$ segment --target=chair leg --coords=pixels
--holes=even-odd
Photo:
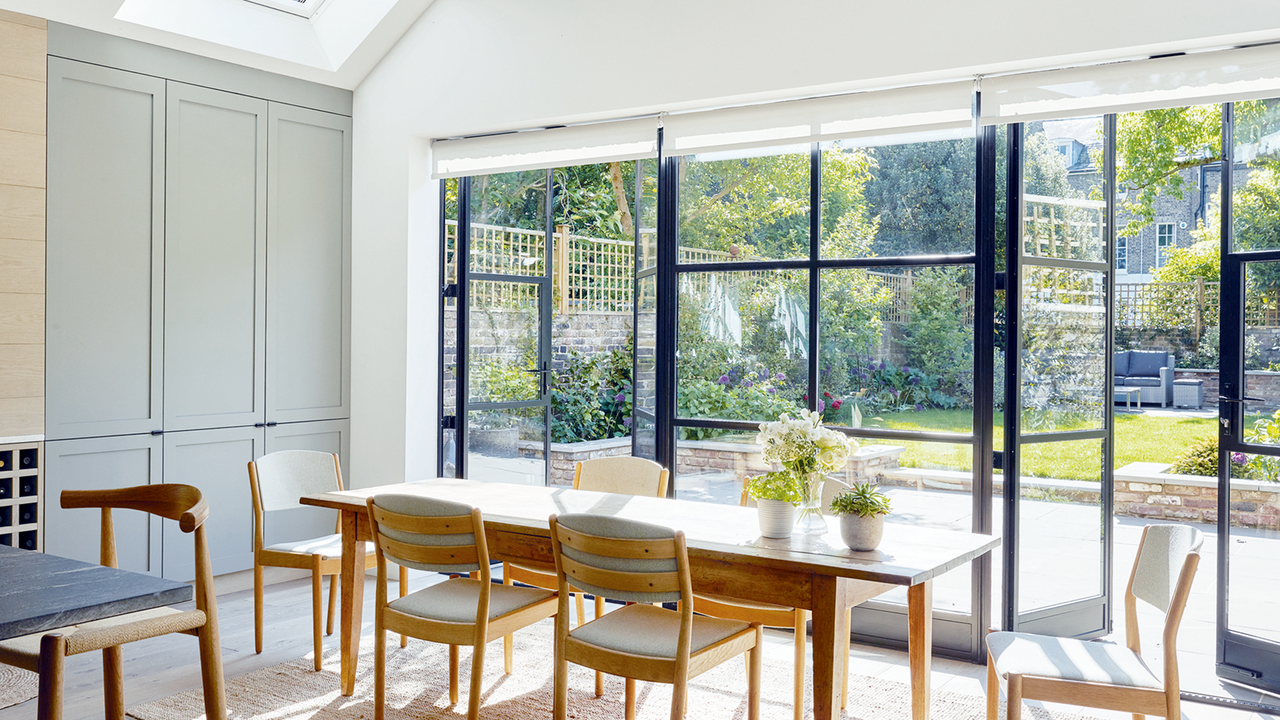
[[[211,601],[211,605],[206,611],[208,615],[205,626],[199,629],[197,636],[198,640],[201,668],[203,697],[207,720],[226,720],[227,716],[223,668],[216,613]]]
[[[559,640],[559,628],[557,628],[557,640],[554,644],[553,702],[553,720],[567,720],[567,697],[568,663],[564,653],[563,645]],[[557,618],[555,623],[567,622],[567,618]]]
[[[687,690],[687,676],[676,678],[673,685],[671,711],[670,716],[671,720],[683,720],[685,711]],[[634,691],[632,685],[634,680],[627,678],[628,688],[627,720],[634,720]]]
[[[259,654],[263,651],[263,635],[264,589],[263,566],[255,562],[254,569],[254,609],[255,631],[255,652]]]
[[[450,703],[456,705],[459,695],[458,684],[459,649],[457,645],[449,645],[449,683]]]
[[[479,713],[481,701],[485,647],[484,639],[482,637],[473,647],[473,653],[471,665],[470,690],[468,713],[468,720],[479,720]]]
[[[794,613],[794,653],[793,706],[794,720],[803,720],[804,709],[806,647],[806,624],[804,611],[797,609]],[[747,656],[748,664],[748,677],[750,682],[751,661],[752,657],[750,651]]]
[[[1006,716],[1007,720],[1020,720],[1021,710],[1021,702],[1022,698],[1021,685],[1022,676],[1017,674],[1009,673],[1007,680],[1007,707]]]
[[[585,604],[583,594],[578,592],[572,593],[575,602],[576,618],[576,622],[578,626],[584,625],[587,620],[585,616]]]
[[[37,711],[39,720],[61,720],[63,705],[63,678],[66,653],[66,639],[62,634],[52,633],[42,637],[40,645],[38,707]]]
[[[400,566],[398,575],[399,597],[404,598],[408,593],[408,567]],[[400,647],[403,648],[407,647],[409,636],[404,633],[400,633]]]
[[[996,671],[993,659],[988,652],[987,659],[987,683],[986,687],[987,699],[987,720],[998,720],[999,680]]]
[[[513,667],[513,635],[509,633],[503,636],[504,668],[504,673],[511,674]],[[504,561],[503,566],[503,584],[507,586],[514,585],[510,575],[509,564]]]
[[[762,626],[755,625],[755,644],[749,653],[751,668],[748,690],[748,720],[758,720],[760,716],[760,709],[762,674],[763,636]]]
[[[841,710],[846,709],[848,698],[849,676],[849,669],[851,646],[852,608],[848,608],[846,612],[846,625],[845,648],[842,666],[842,673]]]
[[[595,674],[595,697],[602,697],[604,692],[604,675],[601,671],[597,670]],[[594,614],[593,619],[597,619],[603,616],[605,599],[598,595],[594,597]],[[584,623],[582,602],[583,603],[581,592],[577,596],[578,599],[579,623]]]
[[[329,591],[325,635],[332,635],[334,631],[335,621],[335,616],[337,593],[337,582],[340,576],[336,573],[329,576]]]
[[[386,676],[386,632],[379,617],[375,622],[375,666],[374,691],[375,697],[374,720],[384,720],[385,710]]]
[[[323,604],[323,577],[321,570],[322,556],[318,554],[312,554],[312,596],[314,669],[320,672],[323,649],[322,644]]]
[[[625,678],[625,720],[635,720],[636,682],[633,678]],[[672,710],[672,720],[681,720],[682,716],[679,714],[681,705],[679,701],[683,689],[678,678],[673,691]]]
[[[103,648],[104,693],[106,720],[125,720],[123,689],[123,667],[122,646],[116,646]]]

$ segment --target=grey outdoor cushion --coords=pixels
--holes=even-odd
[[[1113,385],[1117,387],[1121,386],[1125,384],[1125,377],[1120,375],[1113,376]]]
[[[1168,353],[1163,351],[1130,351],[1129,370],[1127,374],[1131,378],[1135,376],[1140,377],[1151,377],[1158,378],[1160,369],[1169,365],[1168,360]]]
[[[603,648],[647,657],[675,658],[680,626],[680,613],[646,604],[638,604],[623,607],[585,624],[570,632],[570,637]],[[748,628],[749,623],[694,615],[691,642],[691,654],[712,645]]]
[[[1124,379],[1120,386],[1139,387],[1158,387],[1163,383],[1159,377],[1145,377],[1131,376]]]
[[[411,615],[441,621],[463,623],[472,623],[476,621],[477,608],[481,581],[467,578],[453,578],[442,583],[427,587],[389,603],[389,608]],[[541,589],[503,585],[490,583],[489,619],[493,619],[552,597],[554,593]]]
[[[1117,376],[1124,376],[1129,374],[1130,370],[1130,355],[1128,351],[1113,353],[1113,374]]]
[[[1142,688],[1163,689],[1162,683],[1146,665],[1141,658],[1126,647],[1111,643],[1079,640],[1010,632],[998,632],[987,635],[987,643],[999,677],[1004,678],[1011,674]]]

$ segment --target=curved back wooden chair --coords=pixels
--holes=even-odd
[[[549,518],[559,589],[559,612],[556,623],[554,690],[554,719],[567,720],[569,662],[626,678],[626,718],[635,716],[635,680],[674,684],[670,717],[675,720],[684,716],[688,680],[737,655],[748,653],[748,719],[759,718],[762,630],[759,624],[694,615],[690,572],[684,534],[661,526],[594,514],[566,514]],[[568,621],[568,595],[571,586],[596,595],[634,602],[571,630]],[[680,610],[675,612],[649,603],[680,601]]]
[[[312,588],[314,668],[320,671],[322,656],[322,583],[324,575],[330,577],[327,619],[323,634],[332,635],[334,628],[336,597],[336,581],[341,571],[341,539],[335,519],[335,533],[325,536],[278,543],[264,547],[264,536],[268,513],[302,507],[298,501],[302,496],[342,490],[343,486],[338,456],[332,453],[291,450],[267,454],[248,464],[254,516],[254,597],[255,653],[263,652],[264,566],[311,570]],[[376,560],[372,546],[365,543],[366,569],[375,566]],[[406,594],[407,570],[400,568],[400,596]],[[407,640],[401,637],[402,647]]]
[[[668,471],[652,460],[629,456],[618,456],[591,459],[578,462],[575,467],[573,488],[577,489],[639,496],[666,497],[669,477]],[[503,579],[505,584],[517,582],[554,591],[559,587],[554,571],[503,562]],[[585,609],[582,594],[574,592],[576,617],[579,624],[585,621]],[[504,637],[504,655],[505,671],[511,672],[512,638]],[[605,597],[597,595],[594,600],[595,618],[603,614]],[[596,685],[596,697],[603,695],[603,676],[597,672]]]
[[[375,720],[384,719],[386,670],[386,631],[450,645],[450,701],[458,702],[458,645],[473,646],[468,714],[469,720],[477,720],[479,714],[485,643],[546,618],[556,613],[556,595],[548,590],[493,584],[481,510],[462,504],[410,494],[378,494],[367,500],[378,571],[375,626]],[[389,559],[402,567],[471,577],[453,577],[388,603],[386,563]]]
[[[147,610],[12,639],[0,641],[0,662],[40,673],[40,696],[38,712],[39,720],[56,720],[61,717],[64,657],[97,650],[103,651],[105,714],[109,720],[124,720],[122,645],[147,638],[180,632],[198,637],[206,718],[226,720],[226,708],[214,585],[204,524],[209,510],[198,488],[179,484],[161,484],[105,490],[62,492],[62,508],[101,508],[101,565],[118,567],[112,513],[112,509],[130,509],[154,514],[177,522],[181,532],[194,534],[195,556],[194,610],[182,611],[168,607]]]
[[[1180,695],[1176,643],[1178,630],[1198,565],[1203,535],[1198,529],[1187,525],[1152,525],[1145,527],[1125,595],[1126,646],[1013,632],[996,632],[987,636],[988,657],[987,720],[997,720],[1000,686],[1006,687],[1008,720],[1019,720],[1023,697],[1133,713],[1136,720],[1149,713],[1175,720],[1180,718]],[[1142,660],[1136,609],[1139,598],[1165,613],[1163,633],[1163,681]]]

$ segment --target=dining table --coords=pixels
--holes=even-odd
[[[933,580],[947,571],[960,567],[999,546],[998,537],[901,523],[887,523],[879,549],[856,553],[842,544],[838,531],[778,539],[761,537],[755,509],[687,500],[633,496],[550,486],[519,485],[454,478],[439,478],[303,496],[302,504],[339,510],[342,541],[341,590],[341,693],[353,694],[360,640],[364,584],[364,551],[358,543],[372,539],[365,498],[382,493],[404,493],[463,503],[481,509],[490,559],[554,569],[548,520],[552,514],[593,513],[664,525],[685,532],[694,591],[806,609],[812,613],[814,719],[829,720],[839,716],[843,658],[848,635],[845,610],[898,587],[907,587],[908,644],[913,720],[929,718]]]

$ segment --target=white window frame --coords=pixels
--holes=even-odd
[[[1176,225],[1172,222],[1163,222],[1156,225],[1156,268],[1160,268],[1164,266],[1167,260],[1169,252],[1176,247]]]

